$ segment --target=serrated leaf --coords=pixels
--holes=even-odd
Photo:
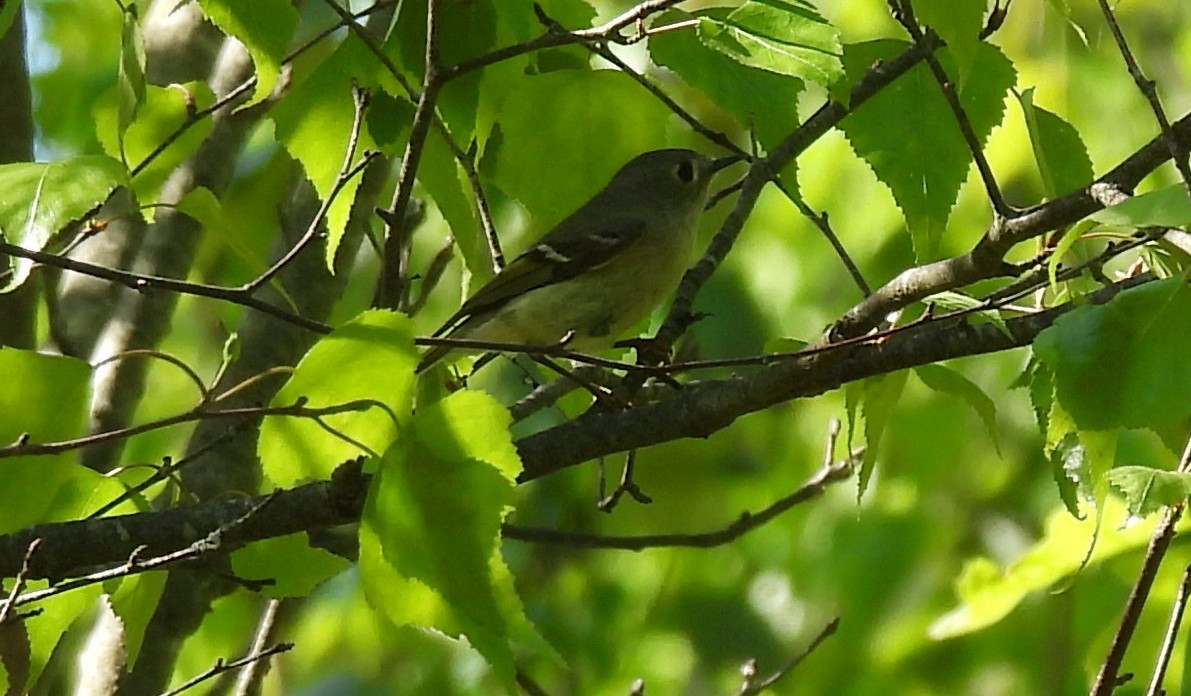
[[[987,0],[916,0],[913,5],[914,11],[919,21],[937,33],[956,57],[958,72],[955,80],[961,85],[967,80],[980,43],[979,35],[983,27],[983,18],[987,8]]]
[[[1115,205],[1092,214],[1090,219],[1103,224],[1134,228],[1147,226],[1180,227],[1191,225],[1191,201],[1188,197],[1186,187],[1181,183],[1164,187],[1154,191],[1131,197]]]
[[[864,418],[865,449],[858,478],[858,499],[863,496],[873,472],[881,439],[903,392],[909,373],[907,369],[863,380],[861,408]]]
[[[112,593],[112,604],[114,609],[124,622],[125,628],[129,663],[135,663],[142,645],[145,631],[156,610],[165,586],[167,575],[166,571],[150,571],[120,579],[118,587]]]
[[[1081,431],[1144,428],[1181,423],[1191,415],[1191,401],[1185,397],[1191,390],[1191,363],[1187,362],[1184,337],[1191,334],[1191,291],[1182,278],[1170,278],[1123,291],[1106,304],[1079,307],[1059,318],[1052,326],[1040,333],[1034,343],[1034,352],[1055,374],[1058,399]]]
[[[281,100],[270,112],[275,122],[278,142],[301,164],[320,197],[324,199],[331,194],[344,163],[355,114],[351,92],[353,83],[366,88],[374,87],[379,63],[369,49],[353,35],[349,35],[306,79],[291,87],[285,99]],[[326,260],[328,268],[333,270],[333,263],[349,217],[353,199],[361,178],[356,175],[341,188],[327,212],[327,231]],[[376,147],[367,128],[361,130],[356,155]]]
[[[868,100],[840,123],[856,154],[863,158],[892,193],[908,225],[919,261],[934,257],[959,190],[971,168],[971,155],[952,113],[927,67],[920,64]],[[1012,64],[996,48],[982,44],[976,52],[971,78],[958,89],[958,98],[981,145],[1004,114],[1004,96],[1016,79]],[[901,42],[884,41],[848,46],[844,54],[849,76],[863,74],[874,62],[891,57],[909,47]],[[955,72],[954,63],[945,49],[937,54],[949,75]]]
[[[797,123],[797,97],[802,88],[801,80],[768,71],[754,68],[730,58],[700,41],[695,32],[682,30],[659,33],[649,38],[650,55],[656,63],[675,72],[688,84],[700,90],[715,104],[732,114],[743,129],[755,132],[760,143],[767,148],[774,146],[789,133],[792,124]],[[700,16],[723,20],[730,11],[726,8],[714,8],[691,14],[675,11],[666,12],[657,19],[658,24],[670,24]]]
[[[224,33],[239,40],[248,51],[254,64],[257,82],[253,98],[249,103],[254,104],[264,100],[272,91],[280,73],[282,62],[299,21],[299,15],[293,4],[285,0],[199,0],[204,14]]]
[[[980,418],[993,442],[995,450],[1000,454],[1000,445],[995,403],[974,383],[956,371],[939,364],[928,364],[915,368],[915,372],[925,385],[935,391],[959,398],[971,407]]]
[[[30,250],[45,251],[56,242],[56,235],[70,223],[78,220],[102,204],[116,187],[128,184],[127,172],[122,163],[109,157],[92,155],[65,159],[50,163],[20,163],[0,165],[0,238]],[[34,264],[30,259],[13,259],[13,274],[1,290],[8,291],[23,283]]]
[[[800,0],[748,0],[721,20],[711,15],[698,16],[698,38],[706,45],[745,65],[829,86],[843,75],[841,59],[842,47],[837,30],[818,14],[814,7]]]
[[[1106,473],[1107,481],[1120,491],[1125,498],[1127,515],[1131,518],[1145,518],[1167,507],[1185,503],[1191,494],[1191,474],[1164,470],[1140,466],[1120,466]]]
[[[512,499],[513,480],[520,468],[507,427],[512,422],[507,410],[480,392],[461,391],[420,410],[409,423],[408,436],[386,453],[370,488],[361,525],[361,568],[367,600],[397,625],[414,624],[434,628],[454,637],[464,636],[489,663],[509,691],[516,690],[512,647],[515,642],[540,642],[529,625],[499,553],[499,527]]]
[[[1042,180],[1045,196],[1052,199],[1083,187],[1094,178],[1093,167],[1085,145],[1076,129],[1056,114],[1033,104],[1034,87],[1023,91],[1018,97],[1029,135],[1035,159]]]
[[[342,461],[384,451],[396,437],[402,422],[411,412],[417,354],[413,344],[413,329],[408,316],[386,311],[370,309],[313,345],[272,401],[273,406],[291,406],[300,402],[310,408],[332,407],[359,401],[355,409],[320,417],[317,422],[307,417],[269,416],[262,425],[257,450],[265,473],[274,486],[289,487],[303,480],[326,478]]]

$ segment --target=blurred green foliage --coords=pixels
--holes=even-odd
[[[639,677],[650,694],[735,694],[747,659],[765,676],[796,655],[835,616],[841,628],[771,692],[778,694],[1019,694],[1084,692],[1105,654],[1149,528],[1120,529],[1125,515],[1115,500],[1081,521],[1068,516],[1056,487],[1028,390],[1013,387],[1030,357],[1025,350],[962,359],[907,381],[888,410],[871,480],[859,499],[853,478],[726,546],[713,549],[590,550],[506,540],[494,561],[480,539],[466,539],[469,564],[482,563],[503,590],[481,601],[483,618],[515,616],[509,582],[538,634],[555,649],[497,656],[494,671],[476,651],[435,631],[391,624],[384,615],[409,597],[366,602],[359,568],[346,569],[285,610],[281,633],[298,647],[275,660],[265,694],[493,694],[512,679],[510,656],[550,694],[625,694]],[[455,83],[444,96],[443,118],[466,147],[473,141],[507,255],[515,252],[580,202],[633,152],[666,145],[715,150],[632,81],[574,47],[527,55]],[[948,61],[981,93],[979,135],[1009,204],[1025,206],[1067,192],[1071,170],[1103,172],[1153,137],[1157,127],[1090,2],[1060,13],[1058,2],[1015,0],[990,49],[967,45]],[[459,457],[459,488],[418,492],[425,507],[447,509],[485,484],[485,529],[497,521],[611,535],[714,530],[797,489],[821,464],[830,421],[848,419],[844,389],[745,416],[706,439],[671,442],[638,453],[636,481],[654,502],[624,501],[609,515],[595,509],[597,468],[590,463],[508,491],[467,451]],[[833,130],[798,157],[797,190],[814,210],[823,212],[870,283],[878,286],[915,262],[967,252],[992,218],[984,190],[955,134],[943,183],[923,174],[939,134],[914,118],[934,84],[919,72],[897,109],[866,114],[871,149]],[[407,95],[360,44],[338,35],[339,47],[316,68],[297,63],[290,93],[248,142],[226,194],[190,202],[208,226],[191,279],[230,287],[262,271],[288,181],[299,161],[324,195],[335,181],[352,116],[349,77],[394,99],[393,118],[411,119]],[[772,186],[762,196],[734,249],[694,303],[707,316],[690,332],[689,355],[712,358],[751,355],[781,339],[811,340],[861,297],[821,232]],[[117,141],[120,11],[107,0],[29,3],[39,151],[49,159],[125,152],[133,165],[185,114],[185,98],[209,105],[206,87],[150,87],[130,128]],[[617,50],[699,118],[747,147],[750,126],[767,148],[826,99],[826,86],[712,52],[687,31]],[[430,333],[486,271],[465,176],[438,142],[415,192],[430,208],[414,239],[411,267],[424,269],[448,233],[465,249],[414,322],[418,336]],[[1191,5],[1160,0],[1135,0],[1117,7],[1122,25],[1174,116],[1191,106]],[[528,2],[449,2],[450,60],[463,60],[541,33]],[[181,653],[174,684],[244,650],[264,598],[242,590],[218,601]],[[161,347],[210,379],[241,308],[185,296],[172,332]],[[1127,661],[1127,670],[1148,674],[1189,550],[1177,540],[1159,576]],[[849,57],[862,42],[905,38],[881,0],[818,3]],[[194,406],[194,385],[170,364],[154,363],[138,420],[165,416]],[[1094,381],[1112,361],[1064,363],[1084,350],[1060,343],[1096,338],[1077,331],[1051,334],[1059,398],[1082,387],[1113,402]],[[1118,463],[1171,469],[1172,450],[1136,421],[1092,425],[1131,428],[1112,441]],[[113,589],[131,630],[143,625],[163,578],[156,573],[126,579]],[[375,255],[365,248],[333,318],[338,324],[366,309],[377,273]],[[48,604],[35,635],[45,653],[93,593],[89,589]],[[123,462],[155,461],[184,449],[189,427],[132,438]],[[133,183],[149,204],[170,165],[196,148],[207,127],[200,124]],[[390,47],[403,73],[420,81],[418,18],[403,17]],[[507,404],[526,391],[517,371],[505,366],[471,381]],[[433,556],[475,529],[426,529],[426,577],[445,572]],[[363,145],[399,155],[410,133],[405,123],[375,127]],[[65,399],[86,380],[66,364],[40,372]],[[550,15],[572,27],[590,17],[586,2],[544,2]],[[578,393],[530,422],[541,430],[586,407]],[[1038,138],[1057,132],[1081,152],[1050,153],[1040,171]],[[1182,692],[1186,638],[1181,635],[1166,685]],[[482,31],[468,29],[459,14],[474,4],[489,15]],[[593,2],[596,24],[631,6],[626,2]],[[703,240],[709,239],[729,208],[724,202],[704,216]],[[331,218],[331,256],[348,212],[343,206]],[[1070,315],[1126,320],[1119,306]],[[419,520],[373,520],[395,536]],[[1144,183],[1147,190],[1176,181],[1165,168]],[[845,429],[835,456],[866,439]],[[313,25],[319,10],[304,7],[299,33]],[[1167,344],[1148,344],[1169,362],[1179,361]],[[271,34],[263,58],[278,60],[277,37]],[[1099,523],[1098,553],[1081,566]],[[520,625],[518,646],[533,645],[532,631]],[[615,481],[624,458],[602,463]],[[77,512],[75,480],[61,484]],[[78,403],[62,402],[73,424]],[[700,9],[706,24],[724,13]],[[773,111],[749,115],[775,98]],[[967,20],[948,28],[962,38]],[[381,556],[382,539],[364,552]]]

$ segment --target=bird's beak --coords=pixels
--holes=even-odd
[[[731,165],[744,160],[743,156],[734,154],[712,160],[710,171],[713,173],[717,172]]]

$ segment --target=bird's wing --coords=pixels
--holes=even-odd
[[[495,276],[464,304],[434,335],[442,335],[454,327],[461,319],[493,310],[510,300],[534,289],[561,282],[603,265],[640,238],[645,229],[645,222],[639,218],[612,218],[595,234],[566,235],[565,223],[542,239],[538,244],[519,256]]]

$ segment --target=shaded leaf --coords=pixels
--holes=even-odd
[[[1131,197],[1115,205],[1092,214],[1089,219],[1108,225],[1117,225],[1131,228],[1148,226],[1181,227],[1191,225],[1191,204],[1185,186],[1181,183],[1171,185],[1149,192]]]
[[[1191,335],[1191,291],[1182,278],[1169,278],[1124,291],[1107,304],[1082,306],[1063,316],[1036,338],[1033,352],[1054,371],[1058,399],[1081,431],[1154,427],[1181,422],[1191,414],[1191,401],[1185,397],[1191,390],[1191,364],[1185,359],[1186,347],[1182,337]]]
[[[879,92],[842,121],[841,127],[856,153],[865,160],[893,194],[909,228],[919,261],[935,256],[958,192],[971,167],[972,157],[952,114],[927,66],[919,65]],[[981,44],[973,62],[972,77],[958,89],[959,100],[981,145],[1004,114],[1004,96],[1016,79],[1012,64],[995,48]],[[876,61],[904,52],[908,45],[890,40],[847,46],[844,56],[850,78],[861,75]],[[948,74],[954,74],[954,64],[946,50],[938,54]]]
[[[1017,96],[1023,113],[1035,159],[1042,181],[1044,194],[1051,199],[1083,187],[1094,178],[1092,163],[1082,139],[1073,126],[1054,113],[1034,104],[1034,88],[1030,87]]]
[[[915,372],[925,385],[935,391],[953,396],[962,400],[976,412],[993,442],[995,450],[1000,454],[1000,440],[997,424],[995,403],[977,385],[956,371],[939,364],[930,364],[916,367]]]

